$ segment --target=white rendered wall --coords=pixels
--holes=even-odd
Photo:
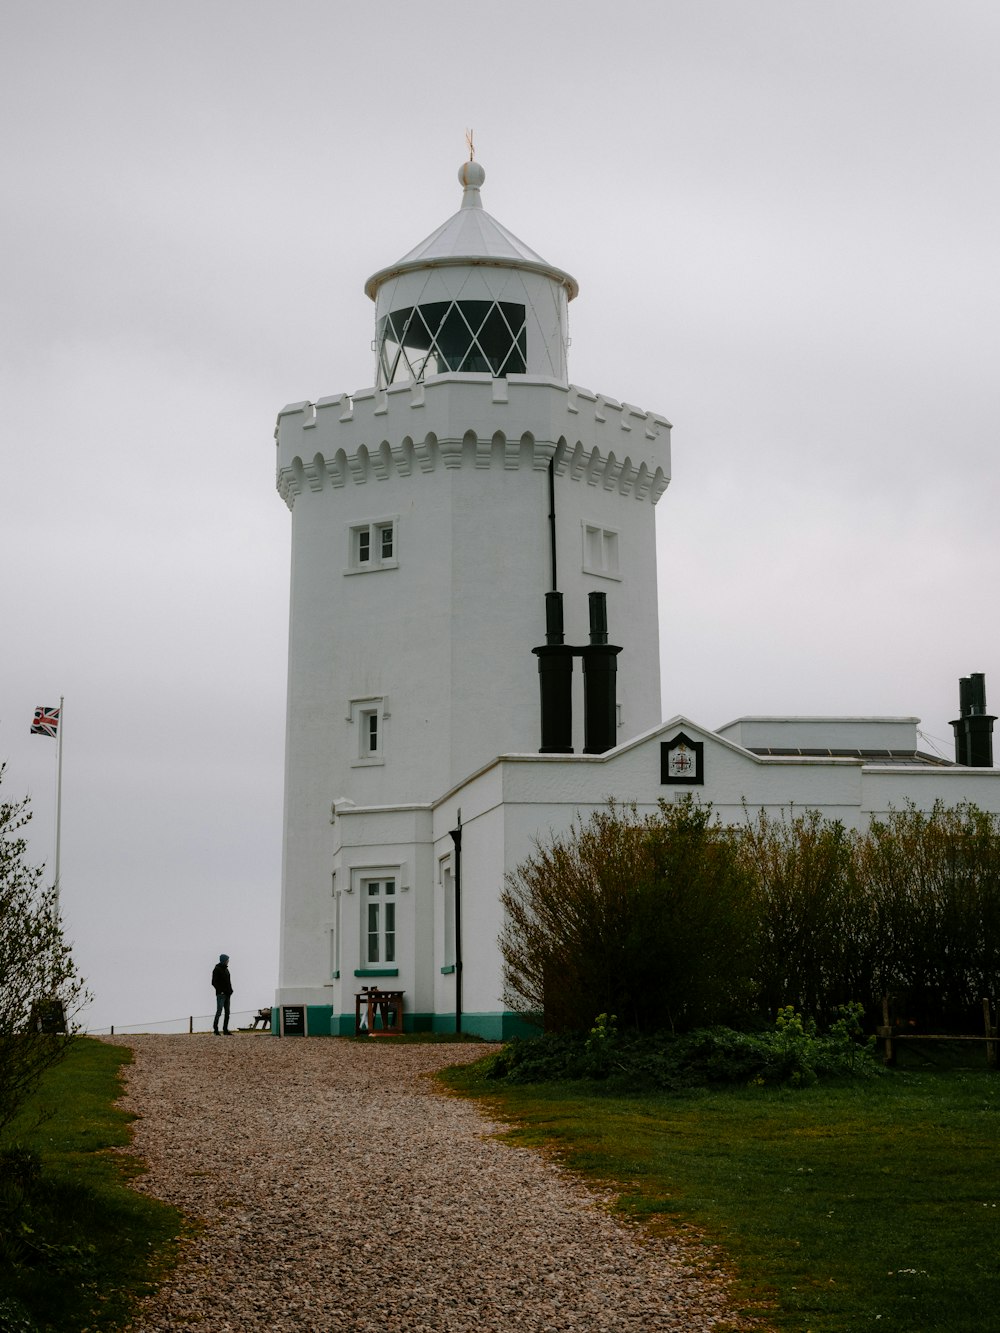
[[[624,737],[658,721],[659,695],[653,507],[669,480],[669,426],[664,419],[551,380],[448,375],[422,383],[293,406],[278,417],[278,483],[292,511],[293,530],[280,988],[295,1000],[326,983],[330,879],[336,855],[330,803],[346,799],[358,806],[397,806],[435,800],[501,752],[535,752],[540,742],[537,662],[530,649],[544,642],[544,593],[550,586],[548,464],[554,458],[560,585],[566,593],[568,635],[572,642],[587,643],[587,590],[606,589],[612,642],[623,645],[619,668]],[[360,523],[396,523],[395,567],[351,573],[349,531]],[[587,520],[619,533],[619,576],[612,580],[583,571],[581,524]],[[358,708],[373,699],[384,709],[379,761],[360,762]],[[432,894],[436,865],[428,858],[414,902]],[[578,705],[577,746],[582,746],[582,710]]]
[[[927,766],[881,766],[847,758],[760,758],[685,719],[673,719],[623,748],[602,756],[506,756],[473,778],[434,810],[434,831],[438,839],[461,806],[463,822],[463,894],[467,905],[464,950],[466,959],[465,1008],[467,1012],[502,1011],[502,964],[496,941],[504,924],[499,900],[504,878],[532,853],[537,839],[565,833],[613,799],[636,804],[640,812],[654,812],[660,799],[675,800],[687,795],[709,804],[724,823],[740,823],[763,808],[775,816],[814,809],[853,828],[865,828],[871,819],[912,802],[921,810],[930,810],[938,799],[950,806],[966,801],[1000,814],[1000,770]],[[698,786],[669,786],[660,783],[660,745],[682,732],[704,745],[705,784]]]

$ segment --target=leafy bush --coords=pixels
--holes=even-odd
[[[827,1033],[819,1035],[814,1022],[788,1007],[781,1010],[772,1029],[753,1033],[716,1026],[678,1035],[663,1033],[645,1037],[632,1033],[618,1034],[608,1015],[601,1015],[590,1035],[546,1034],[537,1038],[513,1040],[478,1066],[486,1078],[509,1083],[592,1080],[605,1081],[615,1090],[677,1090],[699,1086],[762,1085],[808,1086],[822,1080],[872,1076],[882,1070],[874,1054],[874,1038],[863,1039],[860,1006],[845,1006]]]

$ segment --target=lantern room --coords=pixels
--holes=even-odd
[[[486,176],[481,164],[471,160],[458,170],[464,196],[458,212],[395,264],[372,275],[364,289],[376,304],[376,387],[419,381],[442,373],[488,374],[495,378],[526,374],[567,382],[567,305],[579,289],[572,276],[546,262],[483,209],[480,190]]]

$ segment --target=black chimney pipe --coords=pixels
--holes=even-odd
[[[951,722],[955,735],[956,763],[963,766],[989,768],[993,767],[992,731],[996,716],[986,713],[985,673],[973,673],[968,677],[961,678],[959,682],[960,704],[960,717]]]
[[[606,596],[605,592],[590,592],[589,597],[590,625],[590,645],[579,650],[583,659],[584,681],[584,752],[590,754],[604,753],[615,746],[617,726],[616,682],[617,668],[616,658],[623,648],[608,643]]]
[[[531,650],[538,658],[541,711],[541,753],[572,753],[572,678],[574,649],[564,643],[564,629],[562,592],[550,591],[545,594],[546,614],[546,644]]]

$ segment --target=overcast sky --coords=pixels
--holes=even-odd
[[[668,416],[674,424],[673,482],[658,506],[664,710],[713,727],[752,713],[918,715],[930,748],[951,756],[960,675],[986,671],[989,704],[1000,705],[997,500],[1000,489],[1000,154],[1000,7],[992,0],[656,0],[358,5],[315,0],[3,1],[0,346],[3,469],[0,493],[0,758],[8,762],[3,795],[33,797],[32,856],[52,866],[56,743],[28,733],[33,707],[66,698],[61,882],[67,928],[94,993],[90,1026],[142,1024],[211,1010],[210,965],[228,951],[240,1009],[270,1003],[276,983],[290,516],[274,490],[274,418],[283,405],[373,383],[373,311],[363,280],[410,249],[459,207],[465,128],[474,126],[486,210],[581,285],[571,311],[570,380]]]

